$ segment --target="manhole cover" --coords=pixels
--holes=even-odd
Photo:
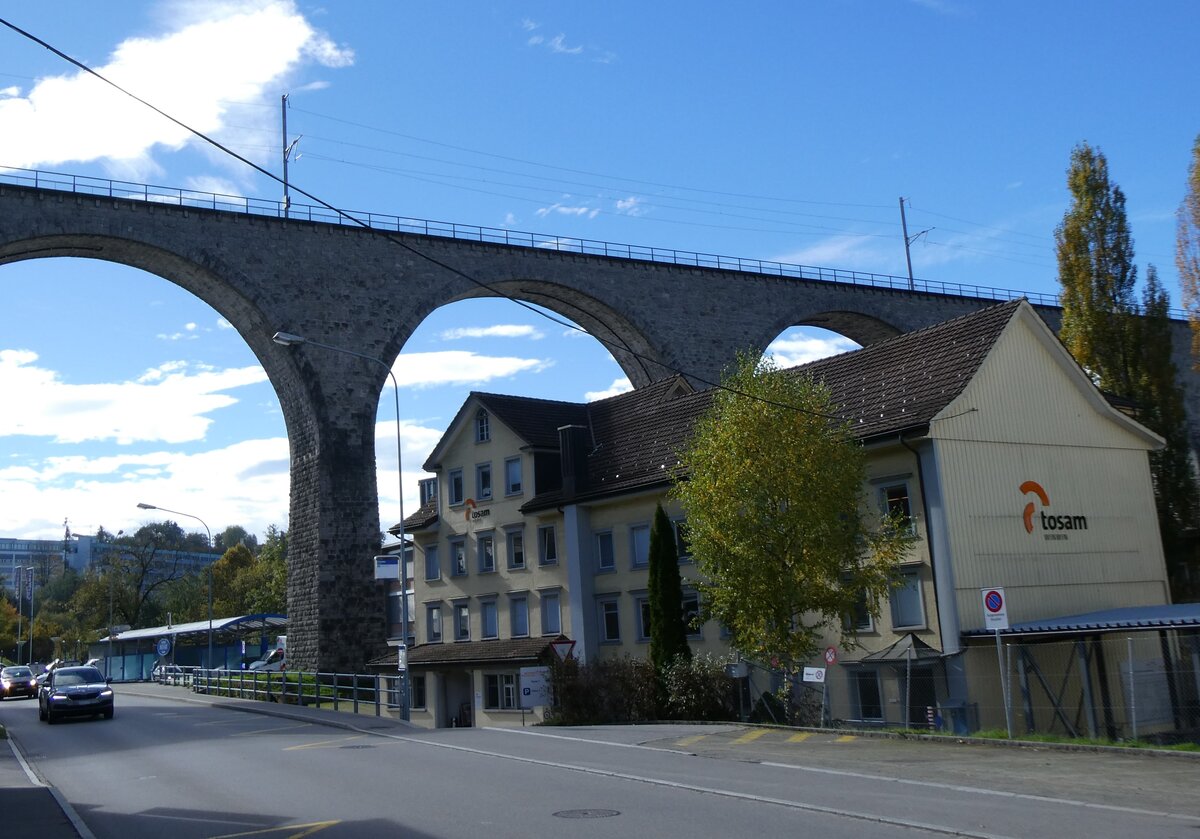
[[[353,745],[345,745],[338,748],[345,749],[356,750],[367,749],[371,749],[376,747],[368,744],[355,744]]]
[[[610,817],[620,815],[619,811],[606,809],[577,809],[575,810],[566,810],[553,813],[553,816],[568,819],[579,819],[602,818]]]

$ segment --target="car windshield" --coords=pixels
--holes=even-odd
[[[64,686],[103,683],[105,679],[97,668],[77,667],[79,668],[59,669],[54,676],[54,682],[56,686]]]
[[[32,671],[27,667],[9,667],[0,671],[0,676],[13,679],[25,679],[32,678]]]

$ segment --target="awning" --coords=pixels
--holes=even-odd
[[[1091,634],[1122,631],[1200,627],[1200,603],[1184,603],[1125,607],[1019,623],[999,631],[1001,635],[1078,634],[1084,633]],[[995,630],[981,628],[964,632],[964,636],[994,636]]]
[[[904,663],[910,661],[935,660],[942,658],[942,653],[911,633],[908,633],[886,648],[866,656],[856,662],[846,662],[850,664],[891,664]]]
[[[216,619],[211,622],[211,629],[214,633],[219,632],[248,633],[256,631],[284,629],[288,623],[286,615],[268,614],[258,614]],[[210,622],[206,620],[138,629],[127,630],[112,636],[111,641],[122,642],[152,639],[166,636],[207,635],[210,629]],[[111,639],[103,638],[98,643],[103,643]]]

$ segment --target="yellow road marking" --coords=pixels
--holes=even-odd
[[[808,739],[812,736],[812,732],[801,732],[788,737],[787,742],[799,743]]]
[[[857,738],[853,735],[842,735],[837,737],[835,741],[837,743],[845,743],[855,741]]]
[[[265,733],[271,733],[300,728],[311,727],[312,723],[300,723],[295,725],[282,726],[278,726],[270,728],[264,728],[248,731],[232,733],[230,737],[246,736]]]
[[[690,746],[711,735],[705,734],[698,735],[690,736],[677,741],[676,745],[683,747]]]
[[[282,750],[288,751],[293,750],[301,750],[311,748],[317,748],[335,744],[341,744],[353,740],[360,739],[366,735],[354,735],[334,739],[286,747]]]
[[[339,824],[340,820],[329,821],[301,824],[286,825],[275,827],[214,837],[214,839],[233,839],[237,837],[258,836],[294,830],[300,831],[290,834],[284,839],[302,839],[328,827]]]
[[[758,730],[752,730],[733,740],[732,743],[736,745],[739,744],[743,744],[751,742],[767,734],[769,730],[765,729],[760,729]]]

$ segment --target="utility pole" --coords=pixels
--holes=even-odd
[[[910,246],[912,242],[924,235],[934,228],[929,228],[909,238],[907,227],[905,212],[905,197],[900,197],[899,202],[902,225],[902,231],[904,239],[909,285],[909,290],[914,290],[915,286],[911,261]]]
[[[284,190],[283,201],[283,210],[285,219],[289,216],[290,204],[288,166],[290,155],[301,138],[298,137],[289,144],[287,125],[287,106],[289,94],[282,94],[281,99],[282,145],[282,177]]]

